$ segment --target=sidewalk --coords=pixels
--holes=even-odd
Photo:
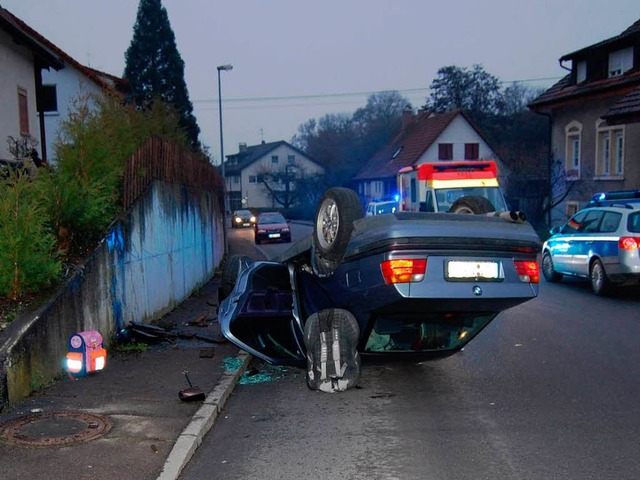
[[[216,315],[219,278],[215,277],[176,309],[161,319],[161,324],[175,324],[181,331],[216,340],[216,343],[196,338],[160,342],[145,351],[124,352],[110,348],[105,370],[80,379],[65,378],[0,413],[0,477],[4,480],[63,479],[99,479],[108,480],[175,479],[209,430],[251,358],[229,343],[222,340]],[[178,392],[188,387],[185,370],[193,383],[208,395],[204,401],[186,402],[179,400]],[[259,256],[252,245],[238,245],[230,252]],[[201,326],[186,325],[198,319],[207,321]]]

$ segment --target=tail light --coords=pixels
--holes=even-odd
[[[620,237],[618,244],[619,248],[624,250],[631,251],[638,249],[640,249],[640,237]]]
[[[418,282],[423,280],[426,269],[427,259],[394,259],[382,262],[381,267],[382,273],[386,283],[389,284],[403,283]]]
[[[522,282],[538,284],[540,279],[539,268],[537,261],[525,261],[515,260],[514,264],[520,279]]]

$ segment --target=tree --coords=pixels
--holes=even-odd
[[[440,113],[462,108],[476,121],[480,120],[487,115],[498,113],[501,102],[501,94],[500,83],[497,78],[485,71],[482,66],[477,64],[470,70],[466,67],[448,66],[440,68],[437,73],[437,77],[432,82],[430,86],[431,92],[425,106],[429,110]]]
[[[411,106],[408,100],[395,91],[384,91],[370,95],[365,106],[358,109],[353,115],[345,114],[331,114],[323,116],[319,120],[311,119],[299,126],[298,132],[292,140],[293,144],[320,162],[326,169],[325,187],[347,185],[368,159],[383,146],[399,131],[402,121],[402,113],[404,109]]]
[[[298,128],[298,134],[293,137],[292,144],[302,149],[306,153],[320,162],[325,169],[325,178],[327,186],[343,185],[348,182],[358,165],[354,168],[353,157],[357,147],[356,141],[357,137],[350,114],[329,114],[322,117],[317,121],[313,119],[307,121]]]
[[[196,121],[184,78],[184,63],[177,49],[174,32],[171,28],[166,10],[161,4],[161,0],[140,0],[132,39],[125,55],[126,64],[124,75],[131,85],[133,100],[138,107],[144,109],[150,108],[158,98],[176,109],[180,117],[180,125],[185,131],[192,149],[200,148],[198,137],[200,130]]]
[[[366,106],[358,109],[354,114],[352,119],[357,133],[360,146],[360,157],[365,161],[385,145],[401,129],[403,111],[411,106],[410,102],[397,91],[385,91],[372,94],[368,97]]]

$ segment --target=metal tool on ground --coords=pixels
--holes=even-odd
[[[181,390],[179,393],[179,399],[186,402],[195,401],[201,401],[205,399],[205,393],[198,387],[193,385],[188,375],[188,371],[183,371],[184,374],[189,385],[189,388]]]

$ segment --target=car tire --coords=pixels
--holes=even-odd
[[[452,205],[448,213],[467,214],[485,214],[496,210],[487,198],[479,196],[465,196],[456,200]]]
[[[560,281],[564,277],[561,273],[556,272],[554,268],[553,261],[549,252],[544,252],[542,260],[542,268],[543,274],[545,278],[548,282],[553,283]]]
[[[353,314],[346,310],[335,308],[329,308],[316,313],[310,316],[305,323],[304,330],[304,340],[306,351],[307,361],[306,384],[309,389],[333,393],[344,391],[357,385],[360,375],[361,360],[357,348],[360,332],[358,323]]]
[[[592,262],[590,269],[590,278],[592,290],[596,295],[601,296],[606,295],[610,293],[611,287],[611,283],[607,276],[603,263],[598,259],[597,259]]]
[[[319,267],[318,274],[327,275],[331,273],[343,258],[353,230],[353,222],[363,217],[364,213],[361,203],[356,193],[351,189],[339,187],[334,187],[325,192],[320,201],[315,215],[312,252],[314,257],[312,263]]]
[[[260,240],[256,237],[255,236],[254,241],[256,245],[260,245],[261,244],[261,240]]]
[[[231,293],[235,285],[240,274],[254,262],[252,258],[246,255],[234,255],[227,257],[222,268],[221,283],[218,292],[218,300],[219,302],[228,297]]]

